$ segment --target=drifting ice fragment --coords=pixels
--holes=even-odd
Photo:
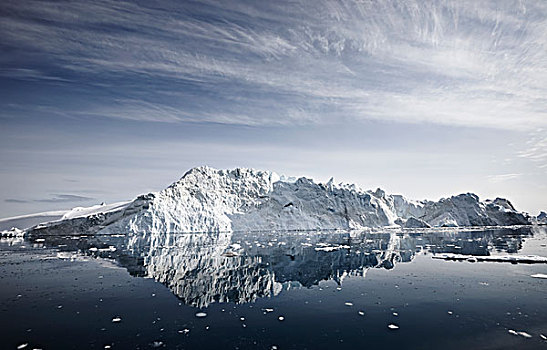
[[[353,303],[349,302],[345,302],[345,305],[348,306],[353,306]]]
[[[360,316],[364,316],[365,315],[364,311],[358,311],[358,313]]]
[[[515,331],[510,329],[509,331],[508,329],[508,333],[512,334],[513,335],[518,336],[518,332]]]
[[[121,322],[122,319],[120,317],[116,317],[112,319],[112,321],[113,323],[117,323]]]
[[[522,336],[526,338],[530,338],[532,337],[529,333],[522,331],[520,331],[519,330],[518,335]]]
[[[389,323],[388,328],[394,330],[399,329],[399,326],[394,324],[390,324]]]
[[[199,318],[203,318],[207,316],[208,315],[204,312],[199,312],[194,315]]]
[[[475,256],[459,254],[447,253],[443,253],[432,256],[433,259],[454,260],[461,261],[465,261],[470,259],[474,259],[478,262],[488,261],[489,262],[499,262],[522,263],[547,263],[547,257],[540,256],[534,255],[505,255],[483,256]]]
[[[178,333],[183,334],[188,334],[190,331],[190,329],[182,329],[184,330],[179,330]]]
[[[547,274],[533,274],[535,275],[531,275],[531,277],[536,278],[547,279]]]
[[[18,344],[17,349],[23,349],[27,347],[28,345],[28,343],[24,343],[19,345]]]
[[[546,336],[543,334],[538,335],[544,340],[547,340],[547,336]]]
[[[284,321],[284,316],[279,316],[278,319],[280,321]]]

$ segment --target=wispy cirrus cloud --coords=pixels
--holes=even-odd
[[[313,1],[279,2],[215,1],[191,2],[159,1],[153,5],[107,0],[96,2],[77,1],[65,3],[26,1],[3,1],[0,7],[0,27],[3,33],[2,46],[12,52],[0,59],[7,68],[0,76],[11,79],[26,79],[40,71],[44,79],[71,80],[67,84],[86,87],[81,95],[83,102],[75,107],[60,106],[69,114],[164,122],[197,121],[250,125],[327,124],[347,121],[380,120],[528,130],[546,126],[547,94],[547,4],[543,1],[408,1],[382,0],[360,1]],[[106,88],[110,93],[95,99],[85,99],[85,93]]]

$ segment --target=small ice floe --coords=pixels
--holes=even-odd
[[[240,317],[240,321],[245,321],[245,317]]]
[[[330,252],[342,249],[348,249],[351,247],[347,245],[338,245],[336,246],[328,246],[316,247],[315,250],[317,251],[321,251]]]
[[[203,318],[207,316],[207,313],[203,312],[199,312],[194,315],[199,318]]]
[[[0,236],[3,237],[7,237],[11,238],[18,237],[23,237],[25,232],[22,230],[18,228],[14,227],[10,228],[12,229],[0,231]]]
[[[178,330],[179,335],[180,334],[189,334],[190,330],[191,329],[184,328],[186,329]]]
[[[239,254],[237,252],[231,251],[227,251],[223,253],[222,256],[227,257],[237,257]]]
[[[353,306],[353,303],[351,302],[345,302],[345,304],[343,305],[349,306]]]
[[[279,316],[278,319],[280,321],[284,321],[285,317],[284,319],[284,316]]]
[[[393,324],[389,324],[388,327],[389,329],[394,330],[399,329],[399,326],[395,324],[391,323]]]
[[[540,338],[544,339],[542,340],[547,340],[547,336],[546,336],[543,334],[539,334]]]
[[[358,314],[361,316],[364,316],[365,314],[365,312],[361,310],[359,312],[358,310]]]
[[[535,275],[531,275],[531,277],[536,278],[547,279],[547,274],[533,274]]]
[[[105,344],[104,349],[111,349],[111,345],[106,345]]]
[[[150,345],[154,348],[158,348],[162,346],[163,346],[163,342],[161,341],[155,341]]]
[[[28,343],[24,343],[19,345],[18,344],[17,349],[25,349],[28,345]]]
[[[476,259],[477,262],[499,262],[522,263],[547,263],[547,257],[540,256],[536,255],[504,255],[482,256],[476,256],[460,254],[446,253],[436,254],[431,257],[434,259],[452,260],[459,261],[465,261],[469,259]]]
[[[532,336],[528,333],[524,331],[517,331],[510,329],[509,328],[508,333],[513,335],[516,336],[521,336],[525,338],[531,338]]]
[[[453,311],[448,311],[447,313],[450,315],[454,314],[453,313]]]
[[[121,317],[117,316],[118,317],[114,317],[112,320],[112,323],[117,323],[121,322],[122,318],[121,320]]]
[[[269,313],[274,311],[274,309],[272,308],[263,308],[262,311],[266,312],[264,313]]]
[[[35,240],[35,242],[40,243],[45,242],[45,239],[41,238],[39,238]]]
[[[392,315],[396,317],[398,317],[398,313],[397,312],[393,312]]]
[[[270,349],[273,350],[277,350],[278,348],[276,345],[272,345]]]

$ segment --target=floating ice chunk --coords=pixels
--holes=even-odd
[[[517,331],[509,329],[508,332],[509,333],[513,335],[517,336],[519,335]]]
[[[112,320],[113,323],[117,323],[121,322],[122,318],[121,320],[121,317],[117,316],[118,317],[114,317]]]
[[[531,275],[531,277],[536,278],[547,279],[547,274],[533,274],[535,275]]]
[[[199,312],[194,315],[199,318],[203,318],[207,316],[207,313],[203,312]]]
[[[453,260],[464,261],[470,259],[476,259],[477,262],[481,262],[485,261],[492,262],[499,262],[522,263],[547,263],[547,257],[540,256],[534,255],[504,255],[482,256],[476,256],[459,254],[447,253],[443,253],[441,254],[437,254],[432,256],[433,259]]]
[[[391,313],[394,314],[392,315],[398,317],[398,313],[396,312]]]
[[[245,317],[240,317],[240,321],[245,321]]]
[[[222,256],[227,257],[235,257],[239,255],[237,252],[231,251],[227,251],[223,253]]]
[[[348,249],[351,247],[347,245],[339,245],[337,246],[332,246],[316,247],[315,250],[317,251],[321,251],[330,252],[342,249]]]
[[[345,302],[345,305],[348,306],[353,306],[353,303],[351,302]]]
[[[186,329],[178,330],[178,333],[183,334],[188,334],[190,331],[190,329],[184,328]]]
[[[526,338],[531,338],[532,336],[528,333],[524,331],[519,331],[518,334],[519,335]]]
[[[447,313],[450,315],[454,314],[453,313],[453,311],[448,311]]]
[[[261,310],[267,313],[272,312],[275,310],[272,308],[264,308]]]
[[[280,321],[284,321],[285,317],[284,319],[284,316],[279,316],[278,319]]]
[[[364,311],[360,311],[362,310],[358,311],[358,313],[360,316],[364,316],[365,315]]]
[[[395,324],[390,324],[389,323],[388,328],[394,330],[399,329],[399,326]]]
[[[151,345],[153,346],[151,347],[157,348],[161,347],[163,344],[163,342],[161,341],[154,341]]]
[[[27,347],[28,345],[28,343],[24,343],[19,345],[18,344],[17,349],[23,349]]]
[[[543,334],[538,335],[540,336],[540,338],[544,339],[542,340],[547,340],[547,336],[546,336]]]

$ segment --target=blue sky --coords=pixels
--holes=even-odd
[[[325,181],[332,175],[338,181],[355,182],[366,188],[380,187],[415,198],[435,199],[461,192],[474,191],[484,198],[506,195],[520,209],[536,213],[547,208],[547,9],[546,1],[416,1],[374,0],[334,1],[49,1],[5,0],[0,3],[0,106],[0,217],[132,198],[142,192],[164,188],[191,167],[205,164],[219,168],[254,167]]]

